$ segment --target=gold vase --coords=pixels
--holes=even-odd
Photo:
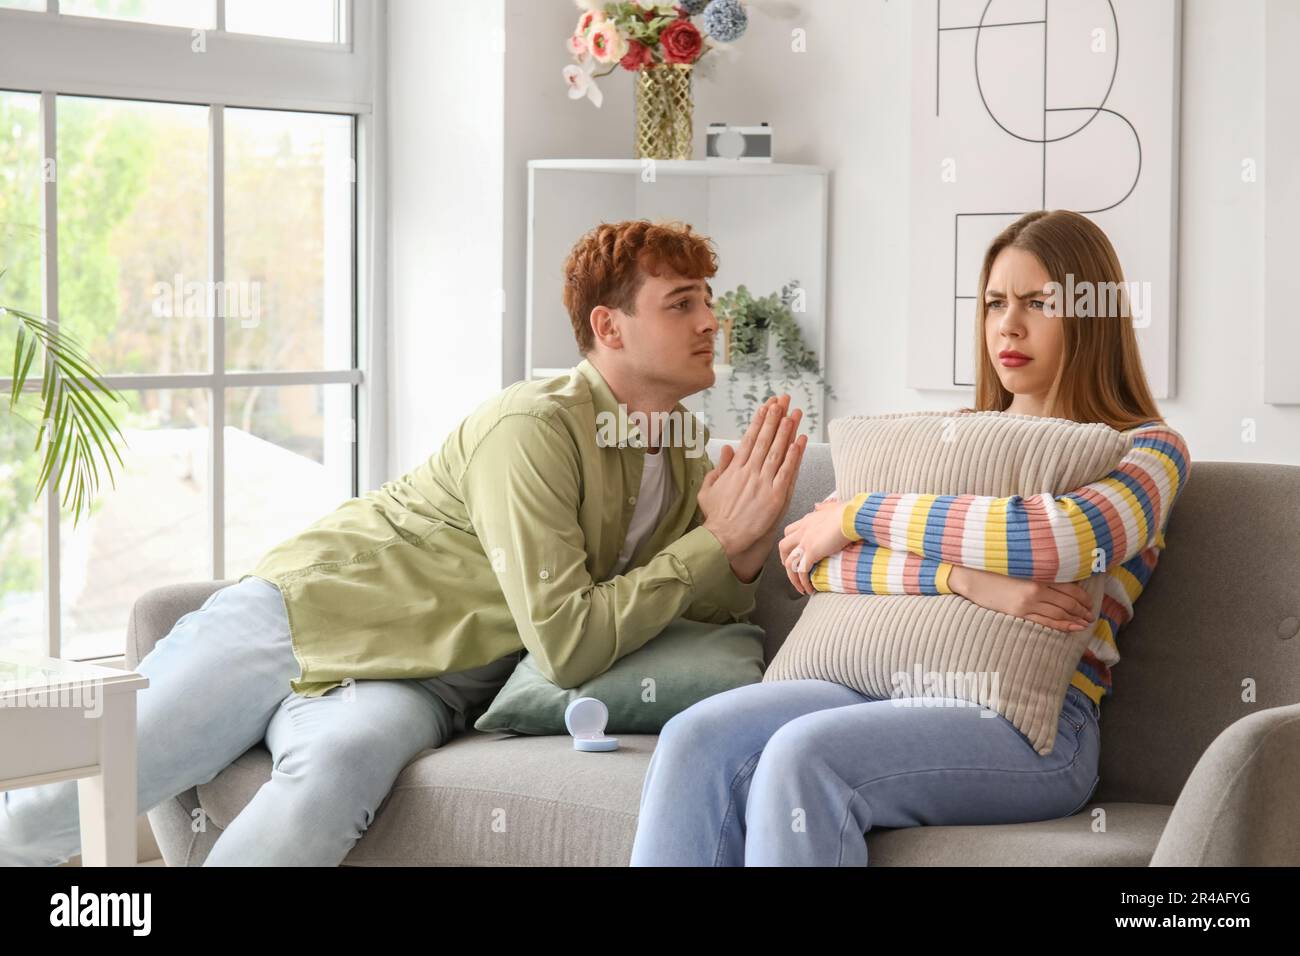
[[[635,81],[636,119],[636,158],[690,160],[693,152],[693,104],[691,88],[692,64],[652,64],[637,72]]]

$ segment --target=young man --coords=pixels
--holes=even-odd
[[[647,449],[640,428],[621,446],[622,423],[650,422],[651,445],[666,414],[695,434],[681,399],[712,384],[716,324],[706,280],[717,271],[710,243],[686,227],[630,222],[602,225],[581,239],[566,262],[565,303],[584,357],[569,375],[515,385],[483,404],[450,435],[436,456],[402,477],[351,500],[268,553],[238,581],[180,620],[139,664],[151,683],[138,697],[138,799],[141,810],[213,778],[251,746],[264,741],[273,759],[272,777],[216,840],[205,865],[338,865],[368,826],[399,772],[420,751],[437,747],[469,725],[527,651],[544,675],[572,688],[653,639],[676,616],[725,624],[751,611],[763,562],[776,540],[806,441],[794,439],[800,412],[787,415],[788,395],[762,407],[736,450],[727,448],[712,471],[701,442],[690,449],[679,441]],[[75,780],[0,794],[0,863],[57,864],[79,850]]]

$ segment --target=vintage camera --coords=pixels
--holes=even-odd
[[[713,159],[726,159],[744,162],[773,162],[772,133],[768,123],[764,122],[757,126],[731,126],[725,123],[710,123],[706,132],[706,157]]]

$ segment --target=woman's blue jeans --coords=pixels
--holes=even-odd
[[[1097,706],[1080,689],[1070,686],[1059,718],[1053,752],[1044,758],[1007,719],[988,709],[947,698],[872,699],[840,684],[810,679],[750,684],[707,698],[670,719],[661,732],[644,781],[631,865],[690,866],[865,866],[869,862],[865,834],[873,827],[1003,824],[1071,816],[1085,805],[1097,786],[1100,743]]]
[[[288,684],[301,673],[292,651],[282,598],[277,588],[261,578],[251,577],[214,592],[200,609],[184,615],[137,666],[151,682],[137,697],[138,807],[142,812],[196,785],[210,781],[249,748],[264,741],[272,756],[272,775],[218,837],[204,865],[338,865],[365,831],[404,765],[422,751],[442,745],[456,729],[455,713],[420,680],[357,680],[312,699],[292,692]],[[56,865],[80,851],[77,781],[68,781],[0,793],[0,865]],[[195,818],[194,830],[214,824]]]

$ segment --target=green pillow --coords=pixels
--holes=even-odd
[[[541,675],[529,653],[522,658],[485,713],[474,722],[475,729],[533,735],[568,734],[563,715],[570,701],[582,697],[597,697],[609,708],[607,734],[657,734],[670,718],[699,701],[726,690],[761,681],[764,665],[762,628],[743,623],[716,625],[677,618],[645,645],[615,662],[608,670],[575,688],[562,689]]]

